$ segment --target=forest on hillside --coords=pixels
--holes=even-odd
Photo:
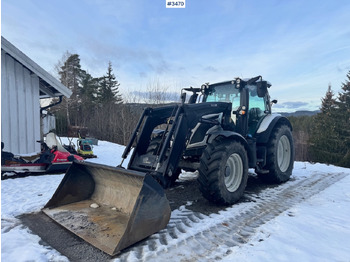
[[[76,136],[78,130],[96,138],[126,145],[145,106],[155,107],[174,100],[174,96],[167,93],[167,88],[161,85],[158,80],[148,85],[146,95],[141,102],[140,96],[123,96],[119,89],[120,85],[113,71],[112,63],[108,62],[104,76],[94,77],[81,67],[79,54],[71,54],[67,52],[55,67],[61,82],[72,91],[72,97],[63,99],[62,103],[50,109],[50,113],[56,116],[56,133],[61,136]],[[295,148],[295,159],[299,161],[321,162],[350,168],[350,71],[349,71],[339,93],[335,95],[330,85],[323,99],[319,113],[311,116],[288,116],[293,126],[293,133]]]
[[[303,161],[318,162],[336,165],[346,167],[350,167],[350,71],[349,71],[339,93],[335,95],[330,85],[325,95],[322,99],[322,103],[318,114],[311,116],[301,116],[297,117],[293,116],[288,117],[293,126],[293,134],[296,154],[295,156],[296,160]]]

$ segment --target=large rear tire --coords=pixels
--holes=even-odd
[[[199,188],[205,198],[212,202],[220,204],[232,204],[238,201],[242,196],[246,187],[248,176],[248,159],[246,151],[243,145],[237,141],[231,141],[218,136],[211,144],[208,144],[202,155],[200,162],[198,182],[199,182]]]
[[[292,173],[293,168],[294,164],[294,145],[293,140],[292,133],[290,129],[287,125],[282,125],[275,130],[272,134],[268,143],[267,150],[267,155],[266,166],[263,168],[269,171],[269,172],[265,174],[258,174],[260,178],[267,182],[272,183],[281,183],[285,182],[289,180]]]

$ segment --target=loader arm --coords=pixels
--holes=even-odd
[[[152,109],[147,108],[142,115],[131,139],[123,154],[123,158],[126,158],[128,152],[130,152],[131,146],[136,141],[135,147],[128,165],[128,169],[148,173],[157,179],[163,187],[167,187],[167,178],[175,172],[192,130],[204,115],[212,114],[223,113],[225,122],[229,120],[231,108],[231,103],[219,102],[210,102],[203,104],[188,104],[169,106]],[[166,133],[158,155],[151,156],[146,152],[150,143],[153,130],[161,124],[167,124],[171,126]],[[142,128],[140,123],[143,123]]]

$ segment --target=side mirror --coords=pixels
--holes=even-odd
[[[258,81],[260,82],[256,82],[257,90],[258,97],[265,97],[265,96],[267,92],[267,81]]]

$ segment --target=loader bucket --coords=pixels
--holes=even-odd
[[[163,189],[152,176],[140,172],[89,163],[83,163],[73,162],[53,196],[43,208],[43,212],[64,227],[99,249],[112,256],[116,254],[121,250],[141,240],[166,227],[169,221],[171,210]]]

